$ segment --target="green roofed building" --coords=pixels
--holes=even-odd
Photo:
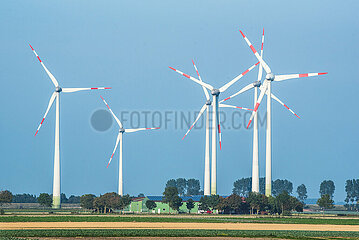
[[[163,203],[162,200],[163,196],[148,196],[144,197],[138,197],[133,199],[129,208],[130,212],[140,213],[144,212],[153,213],[172,213],[176,211],[172,209],[171,210],[167,203]],[[182,205],[179,210],[179,212],[183,212],[188,213],[188,210],[186,204],[189,199],[192,199],[194,202],[194,207],[195,208],[191,209],[191,213],[198,213],[199,211],[199,202],[202,196],[203,195],[197,195],[193,196],[181,196],[183,204]],[[154,201],[157,205],[155,209],[151,210],[150,210],[146,207],[146,203],[149,199],[150,200]]]

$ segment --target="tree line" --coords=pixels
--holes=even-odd
[[[200,181],[196,179],[190,179],[186,180],[185,178],[179,178],[175,179],[172,179],[168,180],[166,184],[166,188],[169,187],[173,187],[177,188],[178,193],[181,197],[182,196],[203,195],[203,191],[200,190]]]

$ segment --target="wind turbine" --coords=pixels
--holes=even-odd
[[[327,74],[327,72],[319,73],[290,74],[288,75],[275,75],[267,64],[258,53],[251,43],[241,30],[239,30],[246,42],[248,46],[249,46],[256,57],[260,62],[267,74],[263,83],[261,91],[256,103],[255,107],[247,127],[248,128],[257,112],[259,106],[265,94],[267,94],[267,116],[266,139],[266,177],[265,194],[270,197],[271,194],[271,150],[271,95],[272,97],[271,90],[271,81],[278,82],[285,80],[307,77],[322,75]]]
[[[253,147],[252,170],[252,192],[258,192],[260,191],[259,182],[259,174],[258,151],[258,116],[256,113],[253,119]],[[262,77],[262,64],[260,64],[258,74],[257,81],[250,84],[244,88],[244,91],[242,90],[219,102],[221,103],[230,99],[253,88],[254,88],[254,104],[255,106],[257,102],[258,92],[258,88],[263,91],[263,86],[261,81]],[[271,94],[271,98],[278,102],[283,106],[287,108],[292,114],[299,118],[299,116],[279,99],[275,95]],[[260,56],[263,57],[264,35],[264,28],[263,30],[262,37],[261,52]]]
[[[212,157],[211,180],[211,195],[217,195],[216,180],[216,160],[217,154],[216,152],[217,148],[216,133],[216,129],[218,129],[219,137],[220,149],[221,147],[221,132],[219,124],[218,105],[218,98],[221,93],[226,91],[230,86],[236,82],[256,66],[259,62],[252,66],[244,72],[236,77],[232,80],[218,89],[213,87],[213,86],[197,79],[174,68],[170,67],[169,68],[186,77],[206,88],[210,90],[212,95],[212,110],[213,108],[212,117]]]
[[[201,117],[204,112],[206,111],[206,126],[205,147],[205,163],[204,184],[204,195],[211,195],[210,190],[210,155],[209,142],[210,126],[209,119],[210,111],[210,107],[212,104],[212,102],[208,93],[208,90],[203,86],[201,86],[204,92],[206,98],[206,102],[205,103],[202,107],[195,120],[186,133],[182,139],[183,140],[189,133],[196,123]],[[219,107],[233,108],[247,110],[251,110],[251,109],[234,106],[225,104],[219,104]],[[200,81],[202,81],[201,77],[195,64],[193,60],[192,61],[192,62],[197,74]],[[219,123],[220,125],[220,121],[218,121]]]
[[[107,169],[111,162],[116,150],[119,143],[120,143],[119,170],[119,177],[118,194],[123,197],[123,169],[122,171],[123,163],[123,134],[126,133],[130,133],[145,130],[160,129],[158,128],[144,128],[128,129],[124,129],[122,124],[120,121],[113,112],[103,97],[101,95],[101,98],[106,105],[112,115],[116,121],[120,128],[119,131],[114,149],[109,161],[107,165]]]
[[[109,89],[112,89],[107,87],[87,88],[61,88],[58,82],[55,78],[46,67],[32,46],[29,44],[33,52],[48,75],[55,86],[55,90],[52,95],[49,102],[44,116],[36,131],[35,136],[36,136],[44,121],[55,99],[56,99],[56,110],[55,133],[55,142],[54,161],[54,165],[53,188],[53,208],[60,208],[61,204],[61,200],[60,196],[61,192],[60,187],[60,161],[59,126],[60,111],[59,107],[60,103],[60,92],[69,93],[85,90]]]

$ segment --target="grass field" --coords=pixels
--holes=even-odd
[[[205,223],[271,223],[294,224],[320,224],[343,225],[359,225],[359,219],[333,218],[335,219],[313,218],[283,217],[258,217],[252,218],[235,216],[235,217],[228,216],[208,217],[204,216],[184,217],[179,216],[175,217],[165,216],[167,217],[155,216],[110,216],[106,215],[92,216],[57,216],[55,215],[51,216],[45,215],[47,216],[0,216],[0,222],[182,222]]]
[[[138,229],[134,230],[130,229],[118,230],[94,230],[88,229],[90,230],[4,230],[0,231],[0,238],[32,237],[248,237],[252,238],[256,237],[263,238],[311,239],[343,239],[341,238],[350,239],[359,239],[359,232],[327,232],[305,231],[253,231],[249,230],[243,231],[221,230],[154,230]]]

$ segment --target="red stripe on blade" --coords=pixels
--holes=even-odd
[[[103,89],[112,89],[112,87],[106,87]]]
[[[256,112],[259,106],[259,105],[258,101],[255,106],[254,111]]]
[[[250,120],[247,126],[247,130],[248,129],[252,121],[253,120]]]
[[[218,132],[221,133],[221,129],[219,123],[218,126]]]
[[[244,33],[240,30],[239,30],[243,37],[244,39],[245,37]]]
[[[38,55],[37,57],[40,62],[42,62],[40,58],[39,57]]]
[[[243,76],[249,72],[248,68],[246,71],[242,73]]]
[[[186,78],[190,78],[190,76],[184,73],[183,72],[183,76],[188,77]]]
[[[318,75],[323,75],[328,74],[328,72],[324,72],[322,73],[318,73]]]
[[[304,77],[308,77],[308,73],[304,74],[299,74],[299,78]]]
[[[168,67],[171,69],[175,71],[177,70],[171,67]]]
[[[91,90],[94,90],[99,88],[91,88]]]
[[[285,106],[289,111],[289,107],[288,106],[284,104],[284,108]]]
[[[222,101],[226,101],[230,99],[230,97],[227,97],[227,98]]]
[[[253,46],[252,44],[250,47],[254,54],[256,53],[256,51],[254,47]]]
[[[38,129],[35,134],[35,137],[37,135],[38,131]]]
[[[34,52],[34,50],[33,48],[30,43],[29,45]]]

